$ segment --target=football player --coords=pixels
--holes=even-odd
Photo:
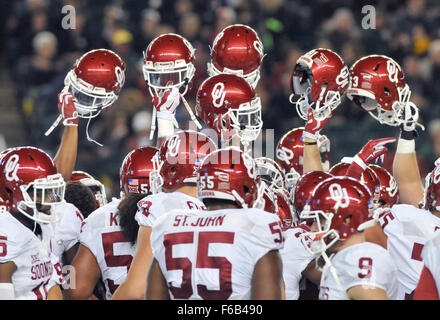
[[[101,182],[88,173],[83,171],[76,170],[72,172],[71,181],[78,181],[90,188],[94,195],[96,204],[95,205],[96,209],[103,206],[107,203],[107,198],[106,194],[105,187]]]
[[[315,268],[314,256],[306,249],[302,241],[302,234],[306,232],[310,232],[310,226],[302,222],[301,224],[285,230],[285,243],[284,247],[280,252],[283,263],[283,276],[285,287],[285,298],[288,300],[298,300],[300,292],[300,283],[303,276],[307,277],[314,284],[319,285],[320,281],[321,272]],[[317,185],[322,181],[333,176],[328,173],[320,171],[311,171],[301,176],[296,183],[294,193],[294,215],[298,219],[312,192]],[[310,238],[306,237],[307,246],[311,242]]]
[[[57,170],[53,161],[46,153],[39,149],[31,147],[9,148],[2,156],[0,162],[0,195],[9,208],[9,212],[0,215],[0,299],[26,299],[30,300],[63,299],[59,285],[63,284],[62,268],[57,257],[51,251],[51,243],[53,239],[53,230],[51,225],[61,218],[53,210],[53,206],[64,202],[65,182]]]
[[[72,263],[76,273],[76,283],[66,293],[66,299],[87,299],[92,297],[93,291],[101,277],[105,287],[105,298],[110,300],[117,287],[122,283],[126,276],[135,252],[137,232],[138,227],[134,217],[133,207],[137,208],[137,201],[151,192],[150,174],[154,167],[153,158],[158,150],[153,147],[143,147],[130,152],[123,161],[120,172],[121,199],[113,198],[113,200],[95,211],[83,222],[79,240],[80,244],[78,252]],[[139,195],[133,197],[128,195]]]
[[[313,221],[311,232],[307,232],[302,235],[304,242],[310,253],[321,256],[325,262],[322,272],[319,299],[324,300],[373,300],[398,299],[398,271],[388,251],[377,245],[366,241],[363,230],[374,222],[369,217],[372,213],[369,207],[372,195],[366,186],[357,180],[349,177],[331,177],[321,182],[314,190],[301,215],[301,219]],[[311,243],[306,238],[312,239]]]
[[[208,76],[213,76],[222,73],[234,74],[244,78],[254,89],[256,87],[260,78],[260,69],[264,55],[264,50],[263,45],[255,30],[248,26],[239,24],[234,24],[225,28],[215,37],[210,54],[211,60],[207,65]]]
[[[153,160],[156,164],[156,168],[150,175],[153,194],[145,197],[138,204],[138,210],[135,217],[140,226],[138,234],[136,253],[126,279],[113,295],[113,299],[144,299],[147,282],[147,273],[152,257],[152,248],[150,242],[150,238],[153,223],[162,215],[171,210],[184,208],[192,210],[205,209],[204,203],[197,199],[196,170],[203,158],[217,148],[213,141],[207,136],[198,132],[188,130],[177,132],[166,139]]]
[[[96,200],[94,195],[90,188],[78,181],[70,181],[66,184],[65,201],[72,204],[82,213],[83,218],[87,218],[92,212],[98,208]]]
[[[413,300],[439,300],[439,277],[440,273],[439,264],[440,233],[436,233],[431,239],[427,241],[424,247],[421,255],[423,259],[424,266],[422,271],[420,277],[418,284],[415,290]]]
[[[218,300],[237,299],[281,299],[282,266],[278,251],[283,245],[283,233],[281,229],[281,222],[277,216],[251,207],[258,196],[258,182],[255,163],[247,154],[235,148],[217,150],[207,156],[200,165],[197,176],[197,195],[209,209],[195,211],[182,208],[168,212],[157,219],[154,224],[151,239],[154,257],[148,276],[147,299],[214,299]]]

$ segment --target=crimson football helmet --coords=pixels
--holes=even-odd
[[[379,200],[381,204],[388,207],[392,207],[393,205],[398,203],[399,199],[397,182],[390,172],[384,168],[378,165],[370,164],[369,166],[376,174],[378,178],[380,183],[379,196]]]
[[[75,99],[73,101],[79,117],[84,118],[93,118],[99,115],[102,110],[112,105],[117,99],[125,81],[126,66],[122,59],[114,52],[106,49],[97,49],[88,52],[81,56],[75,63],[72,70],[69,71],[64,81],[69,91]]]
[[[275,190],[274,195],[275,193],[277,208],[277,213],[282,223],[283,229],[286,230],[294,225],[296,225],[297,221],[293,213],[293,209],[290,202],[289,198],[289,194],[288,191],[284,189],[279,189],[281,190]]]
[[[426,176],[425,181],[424,196],[423,201],[420,206],[426,210],[427,210],[432,212],[436,210],[436,211],[440,211],[440,158],[435,161],[435,168]]]
[[[10,149],[2,155],[0,161],[0,197],[8,207],[17,210],[30,219],[40,223],[56,223],[60,218],[55,212],[55,210],[51,210],[54,205],[64,203],[65,182],[61,174],[57,173],[57,170],[53,161],[44,151],[33,147],[19,147]],[[43,209],[49,207],[49,211]]]
[[[296,104],[298,114],[302,119],[307,120],[308,109],[313,108],[315,118],[319,120],[323,119],[329,116],[331,111],[337,108],[345,91],[348,87],[349,83],[349,72],[348,68],[340,56],[336,53],[329,49],[321,48],[316,48],[299,57],[291,76],[291,87],[292,93],[289,98],[292,104]],[[292,99],[296,94],[301,97],[294,103]]]
[[[261,102],[254,89],[242,78],[236,75],[230,74],[220,74],[211,77],[205,80],[200,87],[197,93],[196,108],[196,114],[205,122],[207,126],[216,131],[219,136],[222,140],[230,140],[235,133],[239,137],[242,142],[247,142],[254,141],[260,133],[263,123],[261,116]]]
[[[150,146],[138,148],[127,154],[120,168],[120,190],[126,195],[130,193],[145,194],[152,193],[151,172],[158,169],[153,159],[158,153],[158,148]]]
[[[197,172],[197,178],[198,198],[202,200],[207,198],[222,199],[233,201],[240,207],[245,208],[249,208],[253,207],[255,202],[259,200],[262,195],[260,192],[260,180],[258,176],[255,161],[248,155],[237,148],[232,147],[221,149],[213,152],[204,158]]]
[[[211,139],[206,135],[202,133],[190,130],[186,130],[177,132],[167,138],[161,145],[157,154],[153,157],[153,161],[155,168],[150,174],[151,180],[151,188],[153,193],[157,193],[163,190],[171,190],[185,183],[197,183],[197,168],[204,157],[217,149],[217,147]]]
[[[239,24],[235,24],[225,28],[216,36],[211,49],[211,62],[208,62],[207,69],[209,76],[213,76],[222,73],[234,74],[244,78],[254,89],[256,87],[260,78],[260,68],[264,55],[264,50],[263,45],[255,30],[248,26]]]
[[[371,202],[371,194],[365,186],[357,180],[349,177],[331,177],[319,183],[311,194],[309,202],[305,207],[300,216],[304,220],[313,219],[315,224],[312,227],[312,231],[305,234],[315,241],[310,247],[306,246],[309,251],[314,254],[322,254],[329,248],[339,240],[344,241],[357,232],[362,230],[372,225],[372,220],[368,217],[372,214],[369,207],[369,202]]]
[[[78,181],[85,185],[91,189],[94,195],[95,199],[95,208],[103,207],[107,202],[106,193],[104,185],[100,181],[96,179],[91,175],[83,171],[73,171],[70,180],[73,181]]]
[[[362,173],[360,181],[368,188],[370,192],[373,196],[373,204],[379,204],[380,190],[381,184],[380,186],[380,181],[377,175],[374,170],[369,167],[367,167],[365,171]],[[347,171],[351,164],[348,162],[344,162],[345,160],[333,166],[329,171],[332,175],[337,176],[346,176]]]
[[[183,96],[186,92],[195,72],[194,62],[195,56],[195,50],[189,41],[177,34],[169,33],[157,37],[151,41],[147,48],[143,53],[144,57],[143,64],[143,72],[146,83],[150,92],[151,96],[158,95],[158,90],[169,89],[175,87],[179,88],[184,87],[184,92],[181,93]]]
[[[257,167],[257,173],[259,177],[260,175],[261,180],[265,182],[271,190],[275,191],[276,190],[284,190],[284,180],[285,178],[283,173],[283,169],[273,160],[269,158],[265,157],[260,157],[255,159]]]
[[[302,136],[303,136],[304,127],[300,127],[291,130],[284,135],[277,144],[276,151],[276,161],[284,171],[286,179],[286,186],[289,190],[295,186],[296,182],[303,172],[303,156],[304,144]],[[321,159],[324,171],[328,171],[330,167],[330,140],[324,135],[319,135],[317,142],[321,157]]]
[[[308,203],[310,196],[317,185],[321,182],[333,176],[332,174],[320,171],[311,171],[301,176],[298,180],[296,184],[292,195],[295,212],[296,216],[299,218],[300,214],[303,210],[306,204]]]
[[[404,74],[398,63],[389,57],[381,55],[371,55],[362,58],[356,61],[351,68],[350,73],[350,85],[347,91],[347,97],[355,102],[357,106],[370,113],[371,116],[380,122],[393,126],[397,126],[404,122],[401,116],[404,110],[404,106],[408,104],[411,106],[411,112],[416,121],[418,118],[418,109],[410,100],[411,92],[404,78]]]

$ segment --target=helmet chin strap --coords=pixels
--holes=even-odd
[[[103,145],[92,138],[90,137],[89,132],[89,126],[92,119],[93,118],[89,118],[87,123],[86,130],[86,134],[87,140],[96,144],[101,147],[103,146]],[[92,113],[93,112],[90,112],[90,116]],[[98,116],[100,112],[99,110],[98,114]]]

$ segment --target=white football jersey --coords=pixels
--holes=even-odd
[[[378,245],[368,242],[363,242],[345,248],[338,252],[331,258],[331,262],[335,269],[340,281],[340,285],[338,285],[331,272],[329,266],[324,266],[321,278],[319,300],[350,300],[346,291],[353,287],[364,285],[379,288],[385,291],[390,300],[395,300],[398,296],[398,272],[395,264],[388,251]]]
[[[256,209],[224,209],[211,211],[175,210],[158,218],[152,229],[151,240],[154,257],[158,262],[168,285],[171,299],[190,299],[194,300],[207,299],[225,300],[230,299],[251,299],[251,282],[255,266],[259,259],[272,250],[282,249],[284,239],[281,222],[277,215],[269,213]]]
[[[80,211],[72,204],[68,203],[60,204],[54,207],[55,212],[61,215],[61,218],[59,222],[55,224],[54,229],[54,239],[52,242],[52,251],[59,259],[62,264],[63,260],[63,254],[74,246],[79,240],[79,236],[82,222],[84,219]]]
[[[171,210],[179,209],[202,210],[206,210],[205,204],[198,199],[180,192],[166,193],[163,192],[147,196],[138,202],[138,209],[135,218],[139,225],[142,226],[151,227],[158,218],[165,213]]]
[[[63,283],[62,268],[56,256],[50,252],[50,247],[49,242],[43,243],[30,229],[26,227],[9,213],[0,214],[0,263],[13,262],[16,266],[16,270],[12,276],[12,282],[14,289],[16,299],[33,300],[46,300],[48,292],[54,285]],[[49,239],[52,235],[50,232],[50,225],[41,225],[43,233],[49,232]]]
[[[436,233],[433,237],[426,242],[424,248],[422,252],[422,256],[424,265],[431,273],[434,279],[436,286],[438,292],[440,292],[440,239],[440,233]]]
[[[301,240],[301,234],[308,232],[303,227],[297,226],[284,231],[285,239],[284,248],[279,251],[283,262],[283,276],[285,287],[285,292],[286,300],[297,300],[299,297],[299,285],[302,277],[302,273],[309,263],[313,260],[314,256],[306,250]]]
[[[412,299],[413,292],[417,286],[423,267],[423,263],[421,255],[424,246],[426,242],[436,231],[440,229],[440,219],[428,211],[420,209],[410,205],[399,204],[392,207],[390,211],[382,216],[379,221],[382,228],[387,237],[387,248],[398,268],[399,272],[399,295],[398,299]]]
[[[79,238],[80,244],[86,246],[92,253],[95,257],[101,271],[102,279],[105,285],[106,295],[106,299],[110,299],[118,287],[125,279],[135,253],[136,247],[126,240],[119,224],[119,216],[117,208],[121,200],[114,198],[111,202],[99,208],[90,214],[84,221],[82,229]]]

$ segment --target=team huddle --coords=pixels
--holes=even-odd
[[[190,106],[184,96],[191,87],[194,74],[195,50],[189,41],[176,34],[164,34],[154,39],[145,50],[142,70],[153,104],[151,139],[156,136],[156,145],[132,150],[120,166],[120,196],[108,202],[104,185],[88,173],[74,170],[77,154],[79,118],[87,119],[87,139],[98,144],[88,133],[90,121],[115,102],[124,86],[126,66],[116,53],[106,49],[91,50],[80,57],[65,77],[65,86],[58,96],[59,116],[46,135],[61,122],[64,126],[62,139],[57,153],[53,159],[41,149],[29,146],[5,149],[0,155],[0,299],[218,299],[256,299],[295,300],[312,287],[320,291],[309,299],[334,300],[439,299],[440,271],[440,208],[440,162],[436,162],[423,185],[416,159],[415,144],[418,129],[419,109],[410,99],[411,93],[400,65],[388,56],[372,55],[360,58],[349,68],[336,52],[323,48],[312,49],[298,59],[290,77],[292,95],[288,98],[306,125],[287,131],[276,146],[275,158],[252,157],[253,143],[262,133],[261,101],[256,92],[264,55],[263,45],[255,31],[247,25],[226,26],[216,37],[211,47],[211,60],[207,66],[208,77],[197,89],[196,106]],[[400,136],[367,141],[359,152],[332,166],[330,162],[330,139],[321,133],[345,94],[354,104],[370,114],[379,124],[399,128]],[[195,130],[180,130],[175,111],[181,104],[194,124],[212,135]],[[379,164],[388,150],[386,146],[398,140],[391,173]]]

